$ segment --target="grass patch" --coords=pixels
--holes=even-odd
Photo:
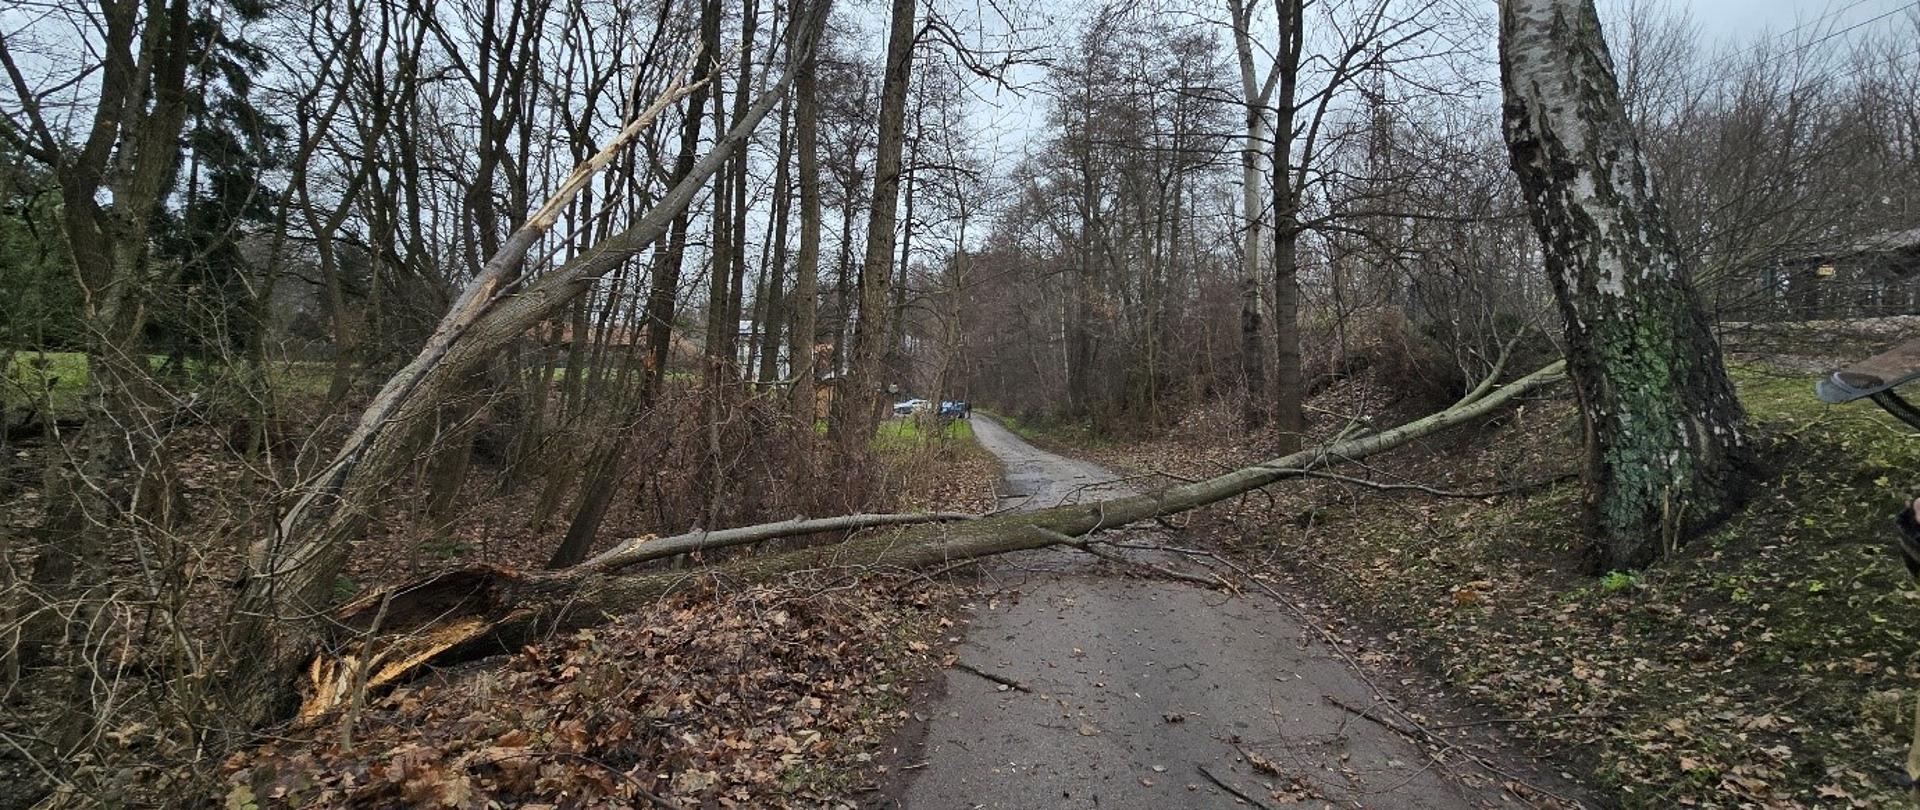
[[[1542,511],[1521,500],[1490,508],[1456,507],[1456,519],[1487,535],[1464,546],[1466,563],[1518,583],[1494,617],[1472,618],[1457,610],[1424,612],[1429,648],[1473,651],[1453,664],[1500,649],[1501,670],[1459,685],[1484,691],[1507,710],[1546,716],[1588,714],[1547,735],[1562,740],[1599,739],[1595,772],[1623,807],[1720,806],[1891,806],[1902,797],[1882,775],[1899,763],[1907,725],[1861,711],[1869,697],[1898,691],[1911,703],[1920,666],[1916,595],[1887,546],[1902,487],[1920,485],[1902,470],[1920,470],[1920,444],[1910,430],[1871,405],[1830,408],[1814,400],[1809,379],[1736,368],[1735,380],[1759,432],[1775,442],[1779,471],[1739,516],[1648,572],[1554,583],[1501,564],[1502,549],[1575,526],[1577,505],[1563,495]],[[1406,534],[1388,542],[1416,542]]]
[[[889,508],[899,511],[929,510],[983,512],[993,509],[1000,472],[999,462],[976,441],[970,421],[962,420],[938,420],[928,417],[886,420],[880,424],[872,446],[882,472],[883,487],[893,496]]]
[[[78,416],[82,411],[89,381],[89,362],[85,353],[21,351],[13,355],[0,377],[0,400],[9,410],[47,407],[56,417]],[[245,367],[187,358],[180,373],[162,372],[168,359],[162,355],[147,355],[148,365],[162,384],[174,389],[214,393],[239,387]],[[319,396],[329,391],[333,364],[320,361],[286,361],[269,365],[269,382],[277,393]]]
[[[872,443],[873,451],[883,455],[890,455],[914,452],[932,445],[955,442],[971,442],[973,438],[971,424],[965,420],[942,420],[929,415],[884,419],[879,425]]]
[[[88,374],[86,355],[76,352],[34,352],[22,351],[13,355],[0,378],[0,401],[9,409],[46,407],[57,415],[76,414],[82,409]]]

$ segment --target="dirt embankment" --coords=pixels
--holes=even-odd
[[[1275,489],[1194,513],[1186,525],[1187,542],[1210,544],[1312,597],[1339,625],[1384,639],[1379,657],[1424,671],[1485,712],[1484,723],[1515,732],[1535,755],[1595,785],[1597,793],[1624,807],[1892,807],[1906,801],[1894,778],[1904,760],[1920,678],[1920,628],[1914,590],[1891,547],[1893,514],[1920,484],[1920,440],[1870,404],[1824,407],[1812,395],[1813,374],[1920,332],[1920,318],[1898,318],[1862,324],[1795,324],[1728,340],[1730,356],[1751,358],[1768,345],[1767,363],[1737,363],[1733,373],[1758,435],[1772,448],[1776,469],[1744,513],[1649,571],[1593,577],[1581,574],[1577,469],[1580,454],[1578,422],[1564,394],[1544,397],[1477,427],[1372,458],[1356,476],[1396,484],[1419,484],[1462,498],[1409,489],[1384,491],[1337,480]],[[1223,416],[1197,415],[1172,437],[1106,447],[1099,457],[1134,476],[1207,474],[1260,456],[1261,450],[1233,434],[1230,409]],[[1328,429],[1347,418],[1373,419],[1392,406],[1391,385],[1355,380],[1378,391],[1341,390],[1322,399],[1318,427]]]

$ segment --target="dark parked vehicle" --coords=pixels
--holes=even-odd
[[[939,411],[941,417],[964,419],[970,418],[971,407],[969,402],[961,401],[942,401]]]

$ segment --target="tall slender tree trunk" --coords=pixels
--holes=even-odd
[[[898,258],[893,266],[895,275],[891,288],[890,334],[882,361],[884,379],[904,380],[909,361],[904,357],[908,325],[907,312],[910,280],[909,276],[915,227],[916,181],[914,166],[918,165],[921,136],[925,129],[923,113],[924,104],[914,106],[912,127],[903,131],[905,161],[903,165],[900,186],[903,214],[899,222]],[[923,396],[923,392],[915,391],[914,396]]]
[[[1249,274],[1241,280],[1240,355],[1246,402],[1243,412],[1243,425],[1249,432],[1265,428],[1268,411],[1266,399],[1266,349],[1262,316],[1260,276]]]
[[[474,401],[481,398],[474,395],[490,382],[484,372],[472,375],[439,411],[431,440],[426,443],[428,457],[425,471],[426,505],[423,516],[434,539],[443,539],[452,528],[451,518],[455,513],[472,462],[474,439],[478,432],[479,408]]]
[[[740,321],[743,312],[747,222],[751,213],[747,191],[749,155],[744,151],[735,158],[730,189],[733,199],[728,211],[732,216],[729,260],[725,307],[725,337],[726,359],[731,377],[736,381],[751,370],[744,365],[738,345],[741,336]],[[731,119],[739,120],[747,113],[753,81],[753,52],[758,20],[756,0],[743,0],[738,82],[735,86]]]
[[[1276,344],[1273,395],[1273,426],[1279,436],[1281,450],[1290,451],[1300,448],[1306,428],[1304,403],[1307,388],[1301,361],[1300,292],[1298,277],[1298,246],[1302,231],[1299,219],[1301,187],[1306,175],[1295,165],[1294,142],[1301,66],[1304,52],[1304,0],[1276,0],[1281,44],[1276,66],[1277,94],[1272,101],[1275,111],[1273,158],[1273,318]],[[1304,151],[1299,160],[1304,164],[1309,156]]]
[[[1087,260],[1067,279],[1070,289],[1066,315],[1066,380],[1068,416],[1079,419],[1092,415],[1095,409],[1093,366],[1096,354],[1093,335],[1094,299],[1097,281],[1090,251],[1082,251]]]
[[[621,409],[627,423],[616,426],[614,440],[602,443],[591,453],[585,466],[587,476],[582,485],[574,509],[574,515],[562,540],[547,563],[547,568],[561,568],[575,564],[585,559],[617,492],[627,445],[632,437],[632,425],[637,423],[646,406],[636,399],[634,404]],[[645,390],[647,383],[641,382],[638,387]],[[637,398],[642,395],[637,391],[630,395]]]
[[[848,172],[846,181],[843,185],[841,235],[839,254],[836,262],[835,285],[836,314],[831,362],[832,370],[839,382],[835,397],[836,401],[845,394],[844,374],[852,353],[849,338],[853,320],[856,316],[857,302],[853,300],[852,273],[852,244],[854,223],[856,214],[853,202],[862,183],[861,175],[856,166]]]
[[[1286,184],[1276,181],[1276,200],[1280,202],[1275,233],[1273,307],[1276,342],[1274,377],[1273,427],[1279,434],[1279,448],[1289,452],[1300,447],[1306,428],[1304,403],[1306,388],[1301,352],[1302,334],[1299,317],[1300,291],[1298,276],[1298,245],[1300,230],[1291,223],[1295,216],[1291,205],[1278,189]]]
[[[1566,327],[1569,369],[1575,382],[1587,437],[1587,481],[1591,560],[1598,570],[1642,567],[1722,519],[1740,504],[1750,484],[1752,453],[1745,415],[1722,365],[1720,351],[1694,290],[1625,111],[1600,23],[1591,0],[1503,0],[1501,11],[1501,69],[1505,100],[1505,133]]]
[[[911,73],[917,0],[893,0],[883,85],[871,207],[869,213],[865,252],[860,274],[859,319],[855,328],[853,361],[836,400],[832,428],[844,458],[861,457],[877,423],[881,364],[889,349],[888,294],[902,167],[906,97]]]
[[[706,446],[706,462],[696,472],[704,498],[704,520],[710,525],[720,507],[725,483],[722,432],[734,364],[733,349],[738,323],[731,316],[731,297],[729,291],[735,254],[744,247],[734,242],[734,186],[736,164],[729,164],[714,175],[712,196],[715,203],[710,224],[712,243],[707,306],[703,414],[699,429]],[[723,93],[715,93],[712,102],[716,131],[724,131],[726,116]],[[744,161],[744,155],[735,155],[735,162]],[[746,59],[750,51],[743,51],[742,60]]]
[[[709,221],[711,244],[705,331],[706,385],[710,394],[719,387],[731,358],[732,338],[738,324],[728,322],[730,303],[729,285],[735,252],[740,246],[734,244],[734,163],[730,163],[712,177],[713,210]],[[716,92],[711,101],[711,114],[717,131],[725,131],[727,114],[723,92]],[[742,160],[737,154],[734,161]]]
[[[898,258],[894,265],[895,277],[892,283],[889,319],[889,336],[882,359],[882,376],[886,379],[900,379],[906,363],[900,354],[905,350],[906,337],[909,273],[914,230],[914,213],[915,201],[913,175],[910,167],[903,170],[901,187],[904,215],[900,221],[898,243]]]
[[[688,238],[689,216],[683,210],[672,222],[664,253],[654,268],[643,320],[646,333],[648,372],[651,380],[643,392],[648,396],[654,395],[664,383],[672,345],[680,284]],[[679,149],[673,170],[672,182],[678,184],[693,171],[699,153],[701,124],[705,116],[705,105],[712,88],[706,81],[712,76],[719,47],[721,16],[720,0],[705,0],[701,7],[701,50],[689,79],[698,85],[687,99],[685,120],[681,130]]]
[[[1265,269],[1262,251],[1265,178],[1261,165],[1265,150],[1266,108],[1281,71],[1271,67],[1264,82],[1259,79],[1253,56],[1252,13],[1246,0],[1229,0],[1236,58],[1241,82],[1245,135],[1240,153],[1243,219],[1243,277],[1241,283],[1241,327],[1240,362],[1246,400],[1242,421],[1249,432],[1264,428],[1268,415],[1266,363],[1261,288]]]
[[[1083,140],[1073,146],[1080,164],[1078,168],[1079,192],[1077,200],[1080,230],[1076,246],[1076,264],[1067,278],[1068,294],[1063,314],[1067,413],[1072,419],[1087,417],[1093,411],[1092,368],[1095,357],[1093,326],[1094,298],[1099,276],[1095,243],[1100,225],[1097,213],[1102,193],[1090,142]],[[1091,104],[1082,108],[1083,121],[1091,131]]]
[[[792,101],[791,97],[783,104],[779,129],[776,172],[774,182],[774,217],[770,264],[762,309],[758,380],[771,382],[780,379],[781,338],[787,323],[784,281],[789,256],[788,243],[792,193],[791,172],[791,115]]]
[[[802,439],[798,447],[811,448],[815,409],[814,349],[818,307],[818,277],[822,224],[822,205],[818,127],[818,53],[812,50],[803,56],[795,77],[794,136],[800,204],[800,242],[796,259],[794,287],[788,309],[792,316],[789,338],[790,372],[795,380],[792,390],[793,412],[800,422]],[[800,0],[795,3],[796,25],[823,26],[826,17],[803,11],[824,0]],[[802,38],[818,43],[820,37],[815,30]]]

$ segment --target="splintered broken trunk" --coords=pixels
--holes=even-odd
[[[886,571],[931,569],[974,558],[1057,545],[1077,545],[1094,533],[1183,512],[1340,462],[1363,458],[1483,417],[1524,394],[1561,379],[1563,364],[1556,363],[1502,387],[1486,382],[1450,408],[1384,431],[1348,437],[1211,478],[1132,496],[906,529],[785,553],[748,555],[694,571],[619,574],[619,568],[641,561],[813,531],[929,520],[950,520],[963,516],[858,516],[787,522],[650,541],[631,541],[574,568],[554,572],[526,573],[480,566],[455,569],[376,591],[347,604],[333,615],[333,634],[308,668],[310,682],[300,717],[312,721],[349,702],[357,691],[391,686],[427,663],[445,663],[514,649],[552,632],[602,623],[713,574],[734,582],[765,580],[802,571],[831,569]]]
[[[372,503],[399,477],[416,452],[418,429],[449,395],[454,382],[481,368],[535,326],[560,312],[596,282],[665,236],[708,179],[718,172],[784,95],[791,81],[790,69],[762,89],[755,102],[660,199],[625,228],[529,281],[518,272],[531,249],[556,225],[567,205],[592,177],[667,110],[705,84],[676,80],[604,148],[574,170],[553,197],[510,235],[440,321],[419,354],[385,383],[327,466],[307,481],[273,527],[250,548],[250,565],[227,634],[221,699],[233,726],[246,729],[285,715],[291,707],[290,676],[332,630],[317,621],[335,601],[333,588]],[[798,56],[809,52],[814,44],[803,37],[790,50]]]
[[[1566,326],[1568,362],[1587,431],[1591,564],[1600,571],[1640,567],[1725,517],[1743,497],[1753,472],[1745,415],[1726,374],[1718,347],[1687,274],[1622,103],[1592,0],[1504,0],[1501,19],[1501,57],[1507,139]]]

